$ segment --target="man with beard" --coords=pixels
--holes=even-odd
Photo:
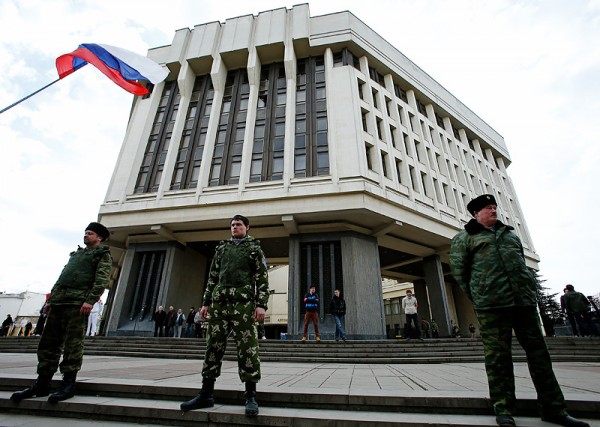
[[[450,251],[450,266],[454,277],[473,303],[480,325],[480,333],[483,342],[491,403],[495,412],[497,424],[505,427],[516,426],[513,416],[516,404],[515,385],[511,348],[513,329],[517,339],[525,351],[531,376],[538,394],[538,402],[543,420],[568,427],[589,427],[588,423],[575,419],[568,415],[563,395],[553,371],[550,356],[541,330],[536,297],[536,278],[526,266],[522,244],[512,227],[504,224],[497,217],[497,204],[493,195],[482,195],[470,201],[466,209],[473,217],[453,239]]]

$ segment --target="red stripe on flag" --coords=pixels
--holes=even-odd
[[[124,79],[120,73],[120,72],[109,67],[92,52],[84,48],[79,48],[71,53],[62,55],[56,59],[56,64],[57,70],[61,79],[76,71],[73,67],[73,58],[80,58],[93,65],[116,84],[125,90],[135,95],[139,96],[148,94],[149,92],[146,88],[137,82]]]

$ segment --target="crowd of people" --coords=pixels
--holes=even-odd
[[[159,306],[157,310],[152,317],[154,324],[154,337],[198,338],[202,338],[206,335],[205,331],[207,327],[207,321],[202,319],[199,309],[197,312],[194,306],[190,307],[187,316],[180,307],[176,312],[173,306],[169,306],[168,312],[164,311],[164,306]]]

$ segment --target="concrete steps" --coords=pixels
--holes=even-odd
[[[341,342],[325,341],[318,343],[311,341],[304,343],[297,341],[264,340],[260,342],[261,360],[279,362],[350,363],[431,363],[483,362],[483,348],[480,340],[466,339],[432,339],[423,341],[415,340],[369,340]],[[206,342],[202,339],[150,338],[134,337],[87,337],[85,343],[85,355],[161,358],[190,359],[203,359]],[[553,361],[590,362],[600,362],[600,340],[585,338],[560,337],[546,339]],[[0,340],[0,351],[8,353],[36,353],[39,337],[9,337]],[[513,345],[513,357],[515,361],[525,361],[524,352],[516,341]],[[226,352],[225,360],[235,360],[235,344],[231,341]]]
[[[487,399],[475,394],[468,396],[453,396],[448,393],[412,393],[404,395],[393,395],[388,392],[350,393],[329,392],[317,389],[283,392],[279,390],[259,390],[260,415],[256,418],[247,418],[243,412],[243,392],[239,390],[215,389],[216,406],[212,408],[183,413],[179,408],[180,402],[194,396],[197,390],[183,387],[169,387],[145,384],[118,384],[84,379],[78,383],[78,396],[55,405],[47,403],[46,398],[27,399],[17,404],[9,399],[12,391],[24,388],[31,384],[31,379],[0,377],[0,411],[9,414],[35,414],[41,417],[63,417],[112,421],[123,423],[137,423],[185,426],[241,426],[256,425],[304,427],[365,426],[495,426],[495,419],[490,413]],[[525,416],[517,418],[520,426],[544,426],[535,415],[537,410],[535,399],[519,399],[519,413]],[[568,405],[572,413],[581,417],[600,418],[600,403],[587,400],[569,400]]]

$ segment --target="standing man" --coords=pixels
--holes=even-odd
[[[330,310],[331,314],[333,314],[336,326],[335,331],[335,339],[337,342],[341,338],[345,343],[346,339],[346,334],[344,328],[344,317],[346,313],[346,305],[345,301],[341,296],[339,289],[335,289],[333,298],[330,303]]]
[[[241,215],[236,215],[230,220],[231,239],[219,242],[212,262],[200,312],[202,320],[208,319],[208,324],[206,350],[202,372],[202,388],[196,397],[181,404],[181,409],[185,411],[214,406],[213,390],[216,379],[220,376],[222,362],[228,337],[232,332],[237,348],[239,378],[245,383],[245,415],[256,416],[259,410],[256,398],[256,384],[261,378],[258,342],[256,322],[263,322],[269,298],[268,275],[266,260],[259,241],[248,235],[249,227],[249,219]]]
[[[154,337],[164,337],[165,326],[167,321],[167,315],[164,310],[163,306],[159,306],[157,311],[153,314],[152,319],[155,323],[154,333]]]
[[[564,316],[566,316],[571,326],[573,335],[575,336],[579,336],[579,334],[576,321],[575,316],[572,312],[567,309],[566,304],[566,296],[569,291],[566,286],[563,290],[563,294],[560,298],[561,311],[563,312]]]
[[[89,315],[87,328],[86,335],[91,336],[95,336],[97,331],[97,324],[98,318],[102,310],[103,304],[101,300],[98,300],[94,305]]]
[[[421,336],[420,329],[419,320],[417,312],[418,304],[416,297],[414,297],[412,292],[410,289],[406,291],[406,297],[402,301],[402,307],[404,312],[406,316],[406,320],[408,339],[410,340],[412,333],[411,326],[411,322],[413,323],[416,330],[416,334],[419,339],[424,340]]]
[[[6,319],[3,321],[0,336],[8,336],[9,331],[14,322],[11,316],[11,314],[8,314]]]
[[[174,336],[178,338],[181,338],[183,327],[184,322],[185,324],[185,316],[183,313],[181,307],[177,312],[175,324],[175,331]]]
[[[109,283],[112,260],[108,247],[100,244],[108,239],[110,232],[101,223],[91,222],[85,230],[84,240],[85,248],[80,247],[70,254],[70,259],[62,271],[48,298],[44,310],[49,313],[37,350],[38,363],[37,370],[38,378],[32,386],[24,390],[12,394],[11,399],[17,401],[35,396],[40,397],[49,395],[51,379],[58,368],[61,355],[60,371],[64,376],[59,390],[49,396],[48,401],[54,403],[74,397],[76,376],[82,365],[86,324],[86,317],[91,311],[94,303],[98,301]]]
[[[169,306],[169,310],[166,316],[166,336],[169,337],[173,337],[175,334],[175,326],[176,322],[177,314],[175,311],[173,306]]]
[[[188,338],[193,338],[195,334],[195,328],[194,319],[196,314],[195,309],[193,306],[190,309],[186,319],[186,324],[185,337]]]
[[[542,420],[569,427],[590,427],[587,423],[568,416],[563,395],[553,371],[551,361],[540,326],[536,297],[536,280],[526,265],[521,240],[512,232],[513,227],[505,225],[497,219],[497,204],[493,195],[482,195],[470,201],[466,209],[473,217],[453,239],[450,251],[450,266],[454,277],[473,303],[480,326],[480,332],[484,347],[485,363],[489,386],[490,398],[499,426],[515,426],[513,416],[516,400],[511,345],[513,330],[527,357],[529,370],[537,392]]]
[[[309,293],[305,294],[304,301],[306,309],[303,334],[301,341],[306,342],[308,327],[310,322],[312,322],[314,327],[316,338],[317,343],[320,342],[320,338],[318,326],[319,296],[316,293],[316,286],[312,285],[309,290]]]
[[[597,327],[593,322],[590,312],[591,303],[585,295],[575,290],[573,285],[570,284],[565,287],[568,291],[565,297],[565,304],[567,311],[572,313],[576,320],[580,331],[583,336],[586,331],[591,335],[599,336],[600,335]]]

